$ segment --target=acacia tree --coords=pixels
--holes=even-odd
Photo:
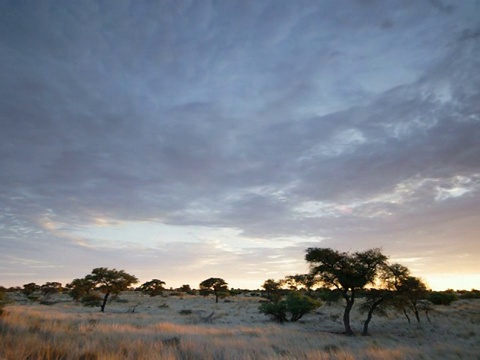
[[[283,282],[286,285],[292,290],[298,290],[301,288],[305,289],[309,295],[311,295],[313,286],[315,286],[318,281],[316,280],[314,275],[310,274],[298,274],[286,276]]]
[[[350,312],[354,304],[357,291],[364,288],[367,284],[373,284],[377,276],[380,267],[385,264],[387,257],[381,253],[380,249],[372,249],[362,252],[356,252],[352,254],[345,252],[341,252],[328,248],[308,248],[305,260],[310,263],[311,272],[320,282],[329,287],[334,287],[340,291],[346,302],[343,318],[346,335],[354,335],[350,325]]]
[[[405,307],[407,307],[413,312],[418,323],[420,323],[420,318],[419,314],[422,301],[426,298],[428,293],[427,288],[425,284],[420,278],[412,276],[408,276],[404,278],[401,278],[396,290],[397,290],[398,303],[401,308],[403,307],[403,311],[407,318],[410,323],[410,319],[407,316]]]
[[[178,287],[178,291],[187,293],[191,293],[192,291],[192,290],[189,284],[186,284],[182,285],[179,289]]]
[[[387,309],[389,305],[389,301],[393,298],[392,292],[387,289],[381,288],[383,289],[370,289],[365,293],[364,300],[359,309],[363,313],[367,313],[367,317],[364,323],[362,334],[364,336],[368,336],[368,328],[371,321],[374,313],[375,313],[381,316],[387,316]]]
[[[199,285],[201,292],[208,294],[213,292],[215,296],[215,302],[218,303],[218,299],[220,294],[222,293],[226,293],[228,290],[228,284],[223,279],[219,278],[210,278],[201,282]]]
[[[144,293],[148,294],[152,297],[162,294],[164,289],[165,282],[158,279],[153,279],[150,281],[146,282],[139,287],[140,290]]]
[[[392,291],[394,296],[391,300],[393,306],[403,312],[409,323],[411,322],[406,309],[410,309],[414,314],[418,322],[420,322],[420,318],[419,313],[422,306],[422,301],[426,298],[428,293],[426,284],[419,278],[412,276],[408,268],[400,264],[394,264],[386,267],[383,273],[382,278],[388,288]]]
[[[43,295],[47,297],[47,298],[54,294],[59,293],[62,291],[62,284],[58,282],[47,282],[40,287],[40,289]]]
[[[269,279],[264,282],[262,286],[265,290],[266,294],[266,298],[273,302],[278,302],[280,298],[280,296],[281,282],[277,281],[273,279]]]
[[[78,301],[82,299],[82,298],[91,294],[94,288],[95,285],[91,280],[84,278],[77,279],[79,278],[75,279],[70,283],[65,286],[66,289],[69,289],[69,295],[76,301]]]
[[[38,284],[31,282],[33,283],[24,284],[23,287],[22,292],[28,297],[37,291],[40,290],[40,285],[36,285]]]
[[[102,267],[93,269],[91,274],[87,275],[85,279],[92,282],[94,289],[104,294],[103,300],[100,306],[102,311],[103,313],[108,299],[111,294],[117,295],[122,291],[127,290],[130,285],[138,282],[138,279],[133,275],[128,274],[123,270],[110,269]]]
[[[381,316],[385,316],[387,313],[387,308],[395,304],[395,301],[399,301],[395,297],[396,286],[398,286],[400,280],[405,274],[409,274],[409,269],[400,264],[396,263],[391,265],[387,264],[381,267],[379,274],[379,279],[378,287],[374,289],[370,289],[365,293],[363,302],[360,306],[360,312],[368,314],[364,324],[362,335],[364,336],[368,335],[368,327],[375,313]]]

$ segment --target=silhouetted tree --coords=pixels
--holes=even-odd
[[[417,277],[411,276],[410,271],[408,268],[400,264],[394,264],[387,267],[382,276],[388,287],[388,288],[394,292],[394,297],[392,300],[392,305],[403,312],[409,323],[411,322],[407,310],[412,310],[418,323],[420,321],[419,311],[420,313],[419,305],[421,301],[426,299],[428,295],[427,287],[421,279]]]
[[[77,279],[79,278],[75,279],[71,282],[72,283],[66,284],[65,288],[69,290],[69,295],[76,301],[78,301],[82,299],[82,298],[91,294],[95,286],[94,282],[90,280],[85,278],[83,278]]]
[[[374,313],[376,313],[381,316],[385,316],[387,312],[387,308],[392,305],[395,298],[394,293],[402,277],[409,273],[409,269],[397,263],[390,265],[386,263],[380,267],[377,288],[367,290],[364,295],[364,300],[360,307],[360,312],[367,313],[367,317],[364,323],[362,334],[364,336],[368,335],[368,327]]]
[[[297,274],[293,275],[286,276],[284,281],[282,282],[286,285],[292,290],[299,290],[303,288],[306,290],[309,295],[311,295],[313,286],[315,286],[318,281],[316,280],[314,275],[310,274]]]
[[[101,306],[101,312],[104,312],[105,307],[108,299],[111,294],[118,295],[122,291],[127,290],[129,286],[138,282],[138,279],[133,275],[128,274],[123,270],[110,269],[102,267],[93,269],[91,274],[88,275],[84,278],[94,284],[94,289],[104,294],[104,296]]]
[[[328,248],[309,248],[305,257],[306,261],[310,263],[311,270],[311,274],[317,277],[320,282],[329,287],[334,287],[340,291],[346,303],[343,319],[346,335],[354,335],[350,325],[350,313],[355,301],[356,291],[362,289],[369,284],[373,284],[380,268],[385,264],[387,257],[381,253],[380,249],[373,249],[362,252],[356,252],[352,254],[345,252],[341,252]]]
[[[218,299],[221,294],[225,294],[228,290],[228,284],[223,279],[219,278],[210,278],[203,281],[199,284],[200,289],[204,294],[213,293],[215,296],[215,302],[218,303]]]
[[[25,284],[24,283],[22,292],[28,297],[38,290],[40,290],[40,286],[35,283],[32,282],[32,283]]]
[[[39,288],[44,296],[48,297],[54,294],[60,293],[62,290],[62,284],[58,282],[48,282],[44,284]]]
[[[271,301],[274,302],[278,302],[280,298],[281,294],[280,295],[281,283],[282,282],[276,281],[273,279],[269,279],[264,282],[262,286],[265,291],[265,297]]]
[[[164,289],[163,285],[165,285],[165,282],[157,279],[153,279],[150,281],[146,282],[139,287],[140,290],[144,293],[148,294],[152,297],[162,294]]]
[[[191,285],[185,284],[181,286],[178,290],[178,291],[188,293],[192,291],[191,287],[189,286]]]
[[[381,316],[387,316],[387,309],[389,305],[389,300],[393,298],[392,292],[387,289],[369,289],[364,295],[364,300],[361,305],[359,309],[361,313],[367,313],[367,317],[364,323],[362,334],[364,336],[368,336],[368,328],[371,321],[374,313],[375,313]]]
[[[425,299],[428,295],[427,287],[420,278],[412,276],[408,276],[402,279],[401,277],[399,284],[398,284],[396,293],[398,301],[398,305],[402,308],[403,307],[404,314],[406,314],[406,310],[405,307],[407,307],[413,312],[418,323],[420,323],[420,319],[419,312],[420,312],[419,305],[421,301]],[[408,315],[407,318],[410,322]]]

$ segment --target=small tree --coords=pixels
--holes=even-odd
[[[153,280],[146,282],[139,287],[140,290],[144,293],[148,294],[152,297],[159,295],[162,295],[164,288],[163,286],[166,284],[165,282],[157,279],[153,279]]]
[[[389,304],[389,300],[392,298],[392,294],[389,290],[385,289],[369,289],[365,294],[364,300],[359,309],[361,313],[367,313],[367,317],[364,323],[362,334],[364,336],[368,336],[368,327],[372,319],[374,313],[380,316],[387,316],[387,308]]]
[[[276,302],[264,303],[260,304],[259,311],[264,314],[271,316],[273,320],[282,323],[286,321],[294,322],[299,320],[306,314],[317,308],[322,304],[318,301],[313,299],[308,296],[304,295],[297,291],[293,291],[286,295],[285,299]]]
[[[79,278],[75,279],[70,283],[65,286],[69,290],[69,294],[75,301],[79,301],[86,296],[91,295],[92,292],[95,286],[95,284],[89,279],[84,278],[78,279]]]
[[[178,289],[179,292],[183,292],[188,293],[192,292],[192,290],[189,284],[185,284],[183,285],[179,288]]]
[[[273,302],[278,302],[281,296],[280,292],[282,283],[273,279],[269,279],[264,282],[262,286],[264,289],[266,294],[265,295],[266,298]]]
[[[356,252],[352,254],[345,252],[339,252],[329,248],[308,248],[305,260],[310,263],[311,270],[311,274],[317,277],[320,282],[329,287],[334,287],[340,291],[346,303],[343,319],[346,335],[354,335],[350,325],[350,313],[355,301],[356,291],[362,289],[369,284],[373,284],[377,276],[380,267],[385,264],[387,257],[381,253],[380,249],[373,249],[362,252]]]
[[[292,290],[299,290],[304,289],[310,296],[312,293],[312,288],[316,285],[318,281],[313,274],[297,274],[293,275],[286,276],[283,282],[286,285]]]
[[[104,312],[105,307],[110,294],[117,295],[122,291],[127,290],[129,286],[138,282],[138,279],[133,275],[128,274],[123,270],[110,269],[102,267],[93,269],[91,274],[88,275],[84,278],[88,281],[91,281],[94,285],[94,289],[104,294],[103,300],[101,306],[101,312]]]
[[[411,322],[407,310],[410,309],[414,314],[418,322],[420,322],[419,311],[420,313],[419,305],[422,300],[426,299],[428,294],[427,287],[420,278],[411,276],[410,271],[407,267],[399,264],[395,264],[385,267],[384,273],[383,271],[382,280],[386,283],[388,288],[392,291],[394,296],[391,302],[394,307],[403,312],[409,323]]]
[[[32,283],[25,284],[24,283],[22,292],[28,297],[30,296],[37,291],[40,290],[40,286],[35,283],[32,282]]]
[[[360,305],[360,312],[368,314],[364,324],[362,335],[364,336],[368,335],[368,327],[374,313],[375,313],[381,316],[385,316],[387,312],[387,308],[393,304],[394,296],[394,292],[402,278],[409,274],[409,270],[404,266],[396,263],[391,265],[385,263],[384,265],[380,267],[378,288],[374,289],[370,289],[365,292],[364,302]]]
[[[49,297],[54,294],[60,293],[62,290],[62,284],[58,282],[47,282],[40,287],[40,290],[44,296],[48,298]]]
[[[219,278],[210,278],[203,281],[199,284],[200,290],[202,293],[207,294],[213,293],[215,296],[215,302],[218,303],[218,299],[220,295],[225,294],[227,293],[228,289],[228,284],[223,279]]]
[[[420,278],[412,276],[401,277],[396,289],[397,301],[397,307],[401,308],[406,316],[409,322],[411,322],[406,313],[406,307],[410,309],[413,312],[418,323],[420,323],[420,312],[419,305],[422,300],[426,299],[428,294],[427,287]]]

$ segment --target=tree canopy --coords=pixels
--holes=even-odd
[[[129,286],[138,282],[138,279],[133,275],[128,274],[123,270],[110,269],[103,267],[92,269],[91,273],[84,278],[93,284],[94,289],[104,294],[103,301],[101,305],[101,312],[104,312],[105,307],[109,296],[112,294],[118,294],[122,291],[127,290]]]
[[[139,291],[140,290],[144,293],[148,294],[152,297],[159,295],[161,295],[165,289],[164,286],[166,284],[164,281],[157,279],[153,279],[150,281],[146,282],[139,287]]]
[[[310,263],[311,274],[315,276],[322,284],[328,287],[334,287],[341,291],[342,295],[346,302],[343,320],[346,334],[352,336],[353,332],[350,325],[350,312],[354,303],[357,290],[363,289],[366,285],[374,283],[381,267],[386,264],[387,258],[379,249],[372,249],[361,252],[350,253],[337,251],[330,248],[308,248],[306,253],[305,260]]]
[[[205,293],[209,293],[213,292],[215,296],[215,302],[218,303],[218,299],[220,295],[220,294],[225,293],[228,291],[228,284],[221,278],[212,278],[214,277],[206,279],[199,284],[200,290]]]

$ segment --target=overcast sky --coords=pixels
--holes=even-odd
[[[198,283],[209,277],[222,277],[233,287],[259,288],[264,280],[307,271],[304,256],[307,247],[330,247],[347,252],[379,247],[393,260],[401,262],[435,288],[473,288],[480,282],[480,1],[406,1],[266,1],[111,1],[0,1],[0,285],[21,285],[29,282],[70,281],[102,266],[123,269],[145,281],[156,277],[167,282],[167,287]]]

